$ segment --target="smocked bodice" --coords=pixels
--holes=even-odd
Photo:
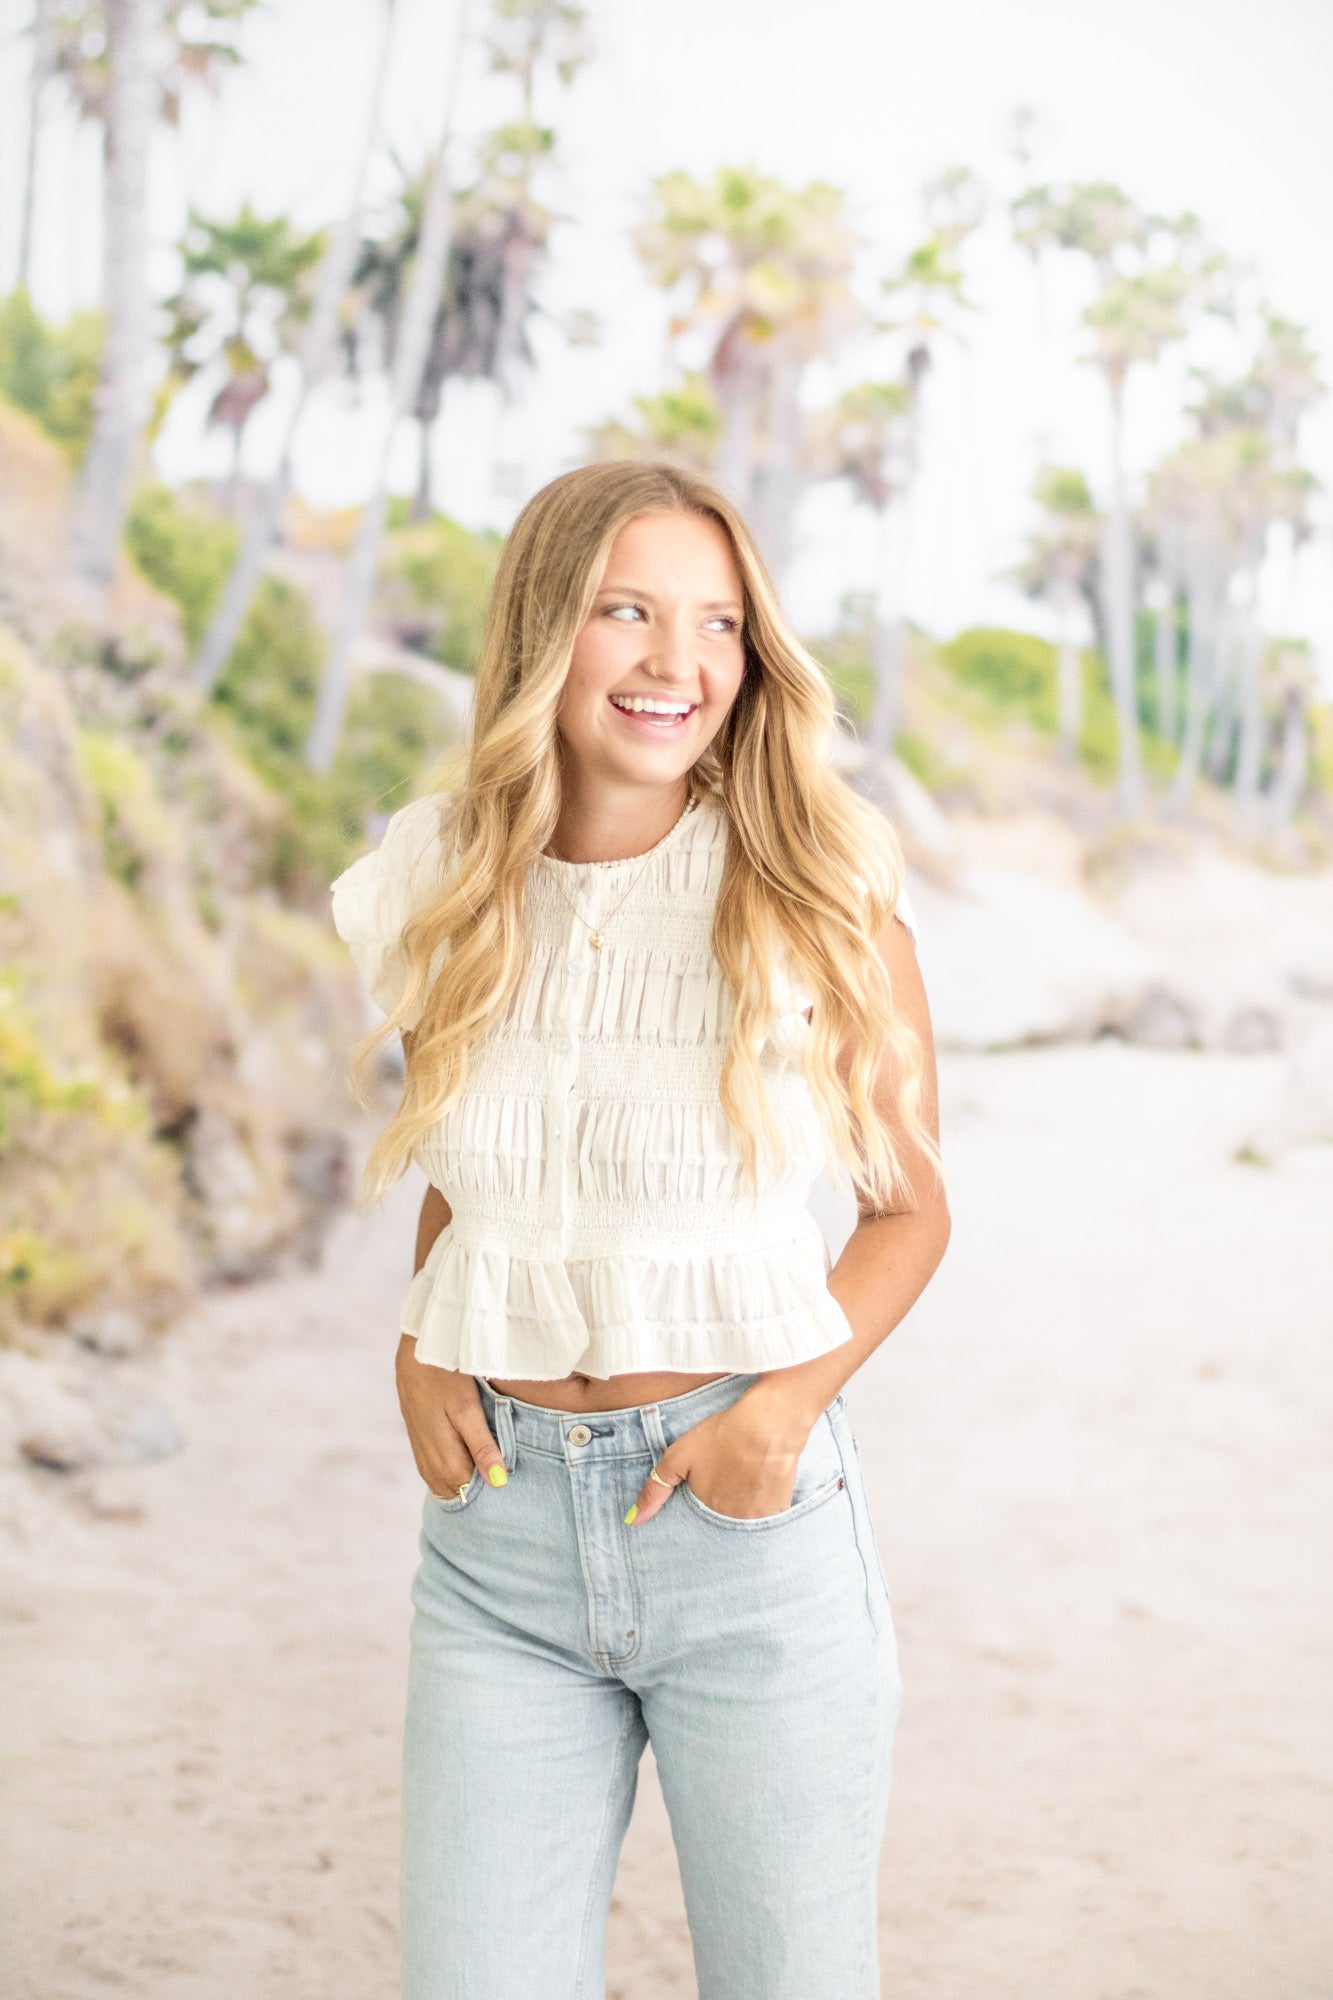
[[[847,1340],[851,1327],[827,1288],[828,1252],[806,1200],[826,1155],[817,1113],[798,1063],[806,995],[784,977],[777,1020],[759,1061],[766,1086],[791,1149],[786,1167],[761,1164],[757,1200],[745,1187],[739,1144],[720,1106],[719,1082],[734,1005],[711,948],[712,915],[727,853],[728,819],[722,803],[704,796],[647,854],[607,863],[533,862],[524,892],[529,965],[504,1014],[471,1051],[466,1087],[419,1143],[415,1158],[449,1203],[452,1216],[408,1289],[400,1320],[422,1359],[480,1374],[541,1379],[647,1370],[752,1370],[791,1363]],[[354,863],[332,887],[334,920],[380,1005],[395,1005],[405,979],[395,940],[405,916],[439,879],[438,798],[418,801],[393,818],[378,850]]]

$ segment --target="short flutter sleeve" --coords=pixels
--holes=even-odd
[[[371,1000],[386,1014],[397,1005],[407,985],[407,967],[400,950],[400,934],[405,921],[430,898],[443,878],[446,857],[440,829],[441,812],[450,795],[441,793],[415,800],[392,814],[377,848],[353,861],[330,886],[331,908],[335,930],[347,945]],[[420,1009],[400,1024],[405,1030],[417,1026]]]
[[[914,946],[919,944],[919,936],[918,921],[907,891],[905,885],[900,891],[893,915],[902,920],[912,935]]]
[[[914,947],[919,945],[919,931],[917,918],[904,881],[901,887],[893,912],[894,916],[902,920],[912,936]],[[854,880],[864,897],[868,891],[868,885],[863,877],[857,875]]]

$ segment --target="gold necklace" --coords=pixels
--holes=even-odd
[[[624,894],[598,927],[591,926],[569,897],[558,877],[553,871],[547,871],[558,891],[576,916],[589,932],[590,948],[601,951],[604,943],[604,928],[623,905],[654,856],[671,836],[684,818],[695,809],[697,798],[692,796],[672,828],[649,851],[642,866],[633,877]],[[542,859],[559,859],[543,855]]]

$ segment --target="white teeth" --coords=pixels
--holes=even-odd
[[[688,703],[670,703],[639,697],[626,698],[610,696],[613,705],[632,713],[643,712],[653,714],[676,716],[688,714],[696,704]]]

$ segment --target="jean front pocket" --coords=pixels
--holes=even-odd
[[[817,1420],[798,1461],[791,1504],[779,1512],[750,1517],[738,1517],[723,1513],[709,1506],[694,1492],[687,1477],[677,1488],[695,1513],[712,1525],[735,1531],[774,1530],[813,1512],[834,1497],[845,1485],[843,1464],[827,1409]]]
[[[475,1464],[470,1479],[460,1490],[446,1497],[427,1490],[426,1505],[441,1511],[460,1511],[473,1499],[483,1483],[481,1471]]]

